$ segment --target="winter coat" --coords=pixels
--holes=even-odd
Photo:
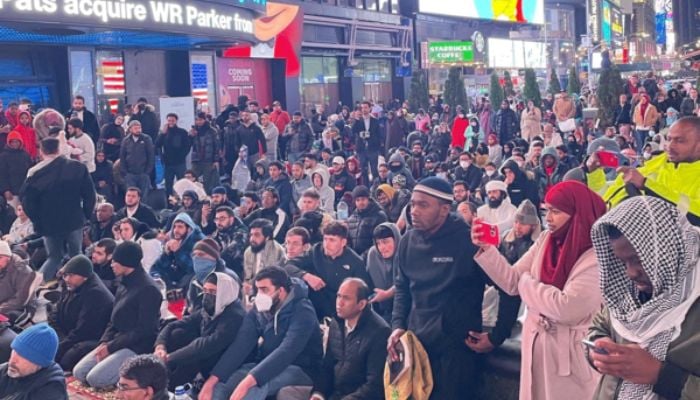
[[[149,174],[154,167],[155,163],[155,157],[153,141],[149,135],[140,134],[135,141],[134,136],[130,134],[122,140],[119,156],[120,164],[120,171],[122,175],[131,174],[139,175],[144,174]]]
[[[15,127],[15,130],[21,135],[24,149],[29,155],[32,160],[36,160],[38,153],[37,137],[36,132],[31,126],[27,126],[20,124]]]
[[[311,179],[307,175],[303,175],[301,179],[291,179],[292,191],[292,200],[290,204],[290,207],[293,212],[289,215],[299,214],[299,210],[298,203],[301,198],[304,191],[312,187]]]
[[[152,208],[147,205],[143,203],[140,203],[132,217],[144,224],[149,228],[154,229],[159,228],[161,224]],[[127,209],[128,208],[124,207],[116,213],[117,221],[127,217]]]
[[[390,122],[389,129],[386,141],[386,149],[396,148],[403,145],[405,141],[405,138],[409,131],[408,123],[404,117],[396,117]]]
[[[698,339],[700,338],[700,300],[696,300],[694,304],[690,307],[682,324],[679,336],[670,343],[656,383],[653,386],[653,392],[665,399],[696,399],[700,394],[700,372],[697,355],[700,350]],[[593,341],[605,337],[609,338],[616,343],[625,345],[632,344],[624,339],[615,331],[607,308],[603,308],[594,318],[588,332],[587,339]],[[616,400],[618,392],[622,383],[622,379],[609,375],[603,375],[600,380],[594,396],[594,400]],[[590,360],[590,355],[587,354],[591,367],[595,369]],[[585,353],[590,351],[587,347]]]
[[[195,128],[197,133],[192,140],[193,145],[192,150],[191,161],[194,163],[213,163],[217,161],[221,150],[221,145],[217,131],[207,122],[203,126]]]
[[[263,386],[291,365],[297,366],[313,380],[319,372],[322,356],[321,334],[313,307],[307,296],[307,286],[294,277],[288,297],[274,314],[258,312],[255,307],[246,314],[242,325],[234,341],[223,354],[211,373],[221,381],[225,381],[246,361],[254,350],[256,366],[248,373],[253,376],[259,386]]]
[[[636,129],[649,129],[654,127],[656,123],[659,118],[659,114],[656,108],[653,104],[649,103],[648,102],[647,107],[643,116],[641,114],[641,103],[635,107],[633,115],[633,121],[636,126]]]
[[[505,162],[501,168],[501,174],[505,176],[505,169],[509,169],[515,173],[515,179],[508,187],[508,195],[513,205],[518,207],[523,200],[527,199],[537,206],[540,204],[540,199],[538,191],[538,183],[533,176],[530,176],[530,173],[522,171],[518,165],[514,160],[510,159]]]
[[[574,102],[571,98],[565,99],[559,98],[554,101],[553,108],[553,112],[558,122],[564,121],[574,117],[576,112],[576,107]]]
[[[351,192],[355,188],[356,184],[355,178],[348,173],[346,169],[342,169],[338,174],[333,174],[330,179],[330,185],[333,189],[335,193],[335,204],[337,204],[342,200],[343,196],[346,192]]]
[[[161,293],[150,276],[139,266],[128,275],[122,277],[120,285],[116,293],[110,321],[100,340],[101,343],[106,343],[110,355],[121,349],[127,348],[138,354],[150,353],[158,333],[162,297]]]
[[[267,219],[273,223],[273,238],[279,243],[284,243],[286,234],[291,225],[291,218],[280,208],[268,208],[270,209],[261,208],[254,211],[245,219],[251,222],[259,218]]]
[[[37,400],[41,399],[62,400],[68,400],[68,395],[66,389],[66,381],[61,367],[55,362],[48,367],[41,369],[33,374],[23,378],[12,378],[7,375],[8,371],[8,363],[0,364],[0,398],[10,400]]]
[[[286,127],[291,121],[289,114],[285,111],[281,110],[279,111],[273,111],[270,115],[270,120],[277,128],[279,134],[284,131]]]
[[[221,248],[221,257],[225,262],[225,266],[234,271],[239,277],[243,275],[243,268],[244,254],[245,250],[248,245],[249,235],[249,231],[247,227],[241,220],[236,217],[233,225],[226,230],[216,230],[211,237],[218,243]]]
[[[396,268],[398,268],[398,252],[395,251],[393,256],[388,259],[383,258],[376,245],[375,241],[373,245],[366,254],[366,268],[374,287],[383,290],[387,290],[394,286],[394,277],[396,273]],[[390,323],[393,306],[393,298],[381,303],[374,303],[373,308],[376,311],[386,320]],[[395,245],[397,250],[401,237],[397,226],[393,223],[384,223],[379,226],[385,226],[391,229]]]
[[[7,266],[0,271],[0,314],[8,314],[12,312],[21,312],[30,295],[29,291],[35,276],[34,271],[30,268],[28,263],[16,255],[12,255]]]
[[[226,273],[216,272],[217,280],[217,289],[215,311],[214,315],[210,315],[204,310],[200,308],[179,320],[167,324],[160,332],[154,345],[164,345],[168,354],[168,366],[180,364],[203,364],[211,368],[217,362],[221,355],[236,337],[245,316],[245,310],[238,296],[241,285]],[[179,331],[178,334],[192,339],[187,345],[176,349],[172,336],[175,331]]]
[[[13,149],[6,147],[0,151],[0,195],[4,194],[6,191],[10,191],[13,195],[18,195],[25,180],[29,169],[33,164],[29,155],[21,149]]]
[[[495,116],[492,128],[498,136],[499,143],[506,143],[514,139],[518,131],[518,118],[515,112],[509,108],[504,109],[499,109]]]
[[[87,109],[83,108],[82,115],[83,128],[83,132],[87,133],[95,142],[99,139],[100,129],[95,114]],[[72,109],[65,114],[66,122],[71,118],[72,118],[74,113],[78,112]],[[157,124],[156,127],[157,130]]]
[[[406,161],[397,150],[396,152],[390,156],[389,161],[389,166],[390,172],[387,179],[388,182],[391,183],[394,176],[399,175],[403,175],[406,179],[406,187],[411,189],[415,186],[416,182],[411,172],[406,165]],[[395,163],[399,167],[394,167]]]
[[[255,123],[251,122],[251,124],[247,126],[245,124],[241,123],[236,130],[235,141],[236,148],[239,149],[243,146],[247,146],[249,157],[260,154],[261,156],[265,155],[268,150],[267,147],[267,141],[262,129]]]
[[[125,136],[125,132],[122,127],[113,123],[109,123],[104,125],[103,125],[97,145],[98,150],[104,151],[106,158],[113,162],[115,162],[119,157],[120,149],[122,141]],[[106,142],[110,139],[117,139],[116,144],[110,144]]]
[[[356,253],[361,255],[373,245],[373,232],[376,226],[380,224],[388,221],[388,217],[375,200],[370,199],[367,209],[361,210],[356,209],[347,220],[349,245]]]
[[[155,141],[155,149],[162,149],[162,158],[164,166],[173,166],[184,165],[192,147],[192,139],[186,130],[176,126],[171,128],[167,128],[166,132],[159,133]]]
[[[526,108],[521,115],[520,125],[521,133],[521,137],[529,142],[536,136],[540,136],[542,131],[542,113],[538,107],[534,107],[531,111]]]
[[[379,122],[375,117],[370,117],[369,130],[366,129],[364,119],[361,117],[352,124],[352,132],[356,139],[357,151],[380,151],[381,147],[384,142],[384,138],[382,136]],[[369,138],[365,139],[360,137],[360,133],[365,131],[369,133]]]
[[[308,152],[311,148],[314,138],[314,134],[306,121],[302,119],[298,124],[291,122],[286,127],[282,135],[287,140],[286,147],[287,153],[301,153]]]
[[[176,252],[170,252],[165,250],[151,268],[151,274],[159,274],[168,287],[186,288],[194,273],[192,257],[192,252],[194,245],[205,237],[199,228],[187,213],[180,213],[172,223],[182,222],[188,226],[190,231],[188,235],[181,241],[180,246]],[[173,239],[172,230],[167,239]]]
[[[462,166],[457,166],[454,171],[454,176],[456,181],[464,181],[467,185],[468,189],[473,193],[479,188],[481,180],[483,173],[482,169],[473,164],[472,162],[466,170],[461,167]]]
[[[267,149],[266,156],[268,160],[277,160],[278,156],[279,131],[276,125],[270,122],[267,127],[263,126],[262,129],[266,142],[266,147]]]
[[[367,305],[361,315],[354,329],[349,334],[344,324],[340,324],[337,320],[331,320],[326,351],[323,361],[323,367],[318,379],[314,383],[314,388],[311,392],[320,392],[327,400],[376,400],[385,399],[382,392],[383,386],[383,379],[384,363],[387,356],[386,343],[391,332],[386,322]]]
[[[159,120],[155,112],[155,107],[150,104],[146,104],[143,110],[138,112],[131,116],[131,120],[136,120],[140,122],[142,127],[142,132],[146,134],[154,141],[157,136],[160,124]]]
[[[262,269],[273,266],[280,266],[284,265],[286,260],[285,251],[282,245],[273,240],[266,240],[264,249],[255,254],[249,246],[244,253],[244,275],[241,277],[244,282],[251,282],[254,278]]]
[[[617,105],[613,112],[613,124],[616,126],[622,124],[632,124],[631,106],[628,102],[623,105]]]
[[[567,398],[576,392],[576,398],[585,399],[592,398],[599,375],[587,365],[580,342],[585,336],[594,316],[601,307],[602,301],[600,292],[597,261],[593,248],[586,251],[575,264],[563,289],[540,282],[540,272],[550,232],[545,231],[525,255],[511,266],[495,247],[490,247],[474,258],[495,284],[510,295],[519,295],[528,308],[527,318],[523,326],[520,384],[520,400],[542,400]]]
[[[293,198],[293,189],[289,177],[286,173],[282,172],[276,181],[271,177],[267,180],[263,186],[263,190],[268,187],[272,187],[276,189],[279,195],[279,207],[288,215],[292,215],[291,213]]]
[[[538,194],[541,199],[545,198],[546,193],[550,187],[558,183],[562,182],[567,171],[566,166],[560,163],[558,153],[554,147],[546,147],[543,151],[540,160],[540,165],[534,170],[535,178],[538,182],[539,190]],[[552,173],[548,174],[544,165],[544,156],[547,155],[554,157],[555,162],[553,168]]]
[[[81,342],[90,340],[94,341],[99,340],[110,320],[114,300],[114,296],[109,291],[99,277],[93,273],[82,285],[74,290],[64,290],[56,307],[56,311],[50,318],[51,324],[56,330],[59,335],[60,341],[59,346],[66,350]]]
[[[459,118],[459,117],[454,120],[451,131],[451,145],[454,147],[459,147],[463,149],[467,146],[465,133],[470,125],[470,120],[467,118]]]
[[[449,131],[443,132],[442,133],[437,130],[431,134],[429,138],[428,143],[426,150],[426,154],[435,154],[440,162],[447,158],[448,151],[451,145],[452,137]]]
[[[454,213],[450,213],[441,227],[433,234],[429,236],[424,232],[416,230],[408,230],[401,240],[397,249],[399,260],[394,284],[396,289],[392,319],[392,329],[400,328],[413,331],[427,350],[441,344],[450,346],[464,346],[465,332],[472,331],[481,331],[482,325],[481,309],[485,282],[484,274],[477,266],[473,259],[477,249],[471,242],[468,225]]]
[[[333,213],[335,210],[335,193],[331,186],[329,186],[330,181],[330,177],[327,171],[323,169],[320,169],[311,175],[313,183],[313,177],[318,173],[321,177],[322,181],[320,189],[319,188],[315,188],[319,193],[321,198],[320,207],[322,210],[328,213]]]
[[[44,236],[62,235],[83,227],[92,214],[96,201],[95,189],[87,167],[79,162],[67,159],[59,156],[49,162],[42,167],[38,164],[28,172],[32,175],[27,178],[21,191],[21,199],[25,212],[33,222],[35,231]]]

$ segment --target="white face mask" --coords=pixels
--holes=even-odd
[[[471,162],[469,161],[460,161],[460,165],[463,169],[467,169],[471,164]]]
[[[494,175],[495,171],[496,170],[487,170],[485,171],[486,175],[490,177]]]
[[[643,153],[643,157],[645,160],[649,160],[651,157],[651,153],[649,152],[645,152]]]
[[[271,309],[273,304],[273,300],[272,296],[266,294],[261,292],[258,292],[254,300],[255,308],[260,312],[269,312]]]
[[[447,180],[447,174],[443,172],[441,172],[436,174],[436,177],[440,178],[444,180]]]

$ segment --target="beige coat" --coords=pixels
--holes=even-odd
[[[527,308],[527,317],[523,326],[520,390],[520,400],[588,400],[593,397],[600,375],[589,366],[580,341],[586,336],[593,317],[601,308],[602,301],[599,286],[598,263],[592,248],[582,255],[574,266],[563,290],[540,282],[539,277],[545,246],[550,234],[547,230],[522,258],[511,267],[494,246],[476,256],[475,260],[496,284],[509,295],[520,295]]]
[[[636,129],[649,129],[655,126],[657,120],[659,116],[659,113],[654,105],[649,103],[645,111],[644,116],[641,115],[641,104],[637,104],[634,110],[633,117],[633,122],[636,126]]]
[[[541,126],[542,116],[540,109],[536,107],[530,113],[527,108],[522,112],[521,117],[521,137],[529,142],[536,136],[541,135],[542,130]]]
[[[576,107],[574,101],[570,98],[565,99],[559,98],[554,101],[553,108],[553,113],[555,114],[557,121],[561,122],[569,119],[574,117],[576,113]]]

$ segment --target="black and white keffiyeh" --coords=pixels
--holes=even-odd
[[[592,228],[591,233],[593,245],[600,265],[600,282],[602,295],[609,311],[613,327],[622,338],[639,345],[660,361],[664,361],[669,345],[680,333],[680,327],[688,311],[700,294],[700,268],[698,264],[700,249],[700,233],[687,220],[674,205],[655,197],[637,196],[624,201],[601,218]],[[613,253],[608,233],[609,226],[616,227],[633,246],[644,270],[649,277],[653,288],[652,298],[643,303],[639,300],[638,289],[625,273],[625,264]],[[648,400],[657,398],[650,385],[641,385],[623,381],[618,398],[622,400],[642,399]]]

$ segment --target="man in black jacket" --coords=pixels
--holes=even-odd
[[[154,282],[141,265],[143,253],[139,245],[133,242],[125,241],[117,246],[113,254],[112,267],[116,276],[121,278],[121,285],[117,291],[110,320],[97,348],[86,355],[74,368],[73,375],[80,381],[92,387],[100,389],[115,385],[119,379],[118,368],[125,360],[137,354],[151,353],[158,332],[160,311],[162,296]]]
[[[151,137],[142,133],[142,124],[137,120],[131,120],[128,126],[128,135],[123,139],[119,153],[120,171],[128,187],[138,187],[141,191],[145,198],[151,188],[150,175],[154,168],[155,162],[154,146]]]
[[[476,366],[477,358],[475,353],[465,345],[465,340],[469,331],[481,331],[482,323],[481,310],[485,279],[484,275],[473,259],[477,250],[471,241],[468,227],[462,219],[449,211],[453,197],[450,185],[440,178],[432,177],[421,180],[414,189],[411,202],[411,215],[413,227],[401,239],[398,250],[399,261],[395,281],[395,291],[392,325],[393,331],[388,342],[388,350],[393,360],[399,360],[395,346],[407,329],[413,331],[427,351],[432,370],[434,385],[431,399],[467,399],[476,398],[478,383]]]
[[[369,189],[365,186],[357,186],[353,191],[353,197],[355,204],[355,209],[347,221],[349,238],[351,247],[358,255],[362,255],[368,249],[373,245],[373,232],[376,226],[388,221],[387,215],[377,203],[375,200],[370,198]]]
[[[239,299],[240,285],[235,279],[226,273],[216,272],[209,275],[204,281],[202,291],[202,308],[178,321],[173,322],[165,326],[158,336],[154,354],[166,364],[169,370],[169,387],[171,391],[176,387],[192,381],[197,374],[201,373],[205,379],[228,346],[233,342],[245,316],[245,311]]]
[[[138,99],[136,106],[136,113],[132,115],[131,120],[135,120],[141,123],[144,133],[150,137],[152,141],[155,141],[159,127],[159,120],[155,112],[154,106],[148,103],[147,99],[143,97]]]
[[[169,113],[166,118],[167,123],[162,129],[155,141],[155,149],[162,151],[162,159],[164,166],[164,176],[166,193],[167,197],[173,193],[173,182],[175,178],[182,179],[186,169],[186,158],[190,151],[192,146],[192,142],[186,130],[177,126],[178,116],[174,113]]]
[[[371,115],[371,110],[372,106],[370,102],[366,101],[361,103],[361,117],[352,125],[352,134],[357,138],[356,145],[357,155],[358,153],[363,174],[364,182],[369,182],[367,171],[367,164],[369,163],[371,173],[373,178],[378,176],[378,157],[382,153],[382,143],[384,143],[384,139],[381,134],[379,121]]]
[[[65,114],[66,120],[77,118],[83,122],[83,131],[89,134],[94,143],[97,143],[100,136],[100,129],[95,114],[85,108],[85,98],[81,95],[76,95],[73,99],[72,104],[72,108]]]
[[[514,139],[519,129],[518,118],[517,114],[510,107],[510,105],[507,100],[503,100],[499,109],[494,118],[494,123],[491,128],[498,134],[499,143],[506,143]]]
[[[159,228],[161,224],[152,208],[145,204],[141,204],[142,193],[138,187],[129,187],[126,192],[125,197],[125,206],[116,213],[117,221],[128,217],[132,217],[145,224],[150,228],[153,229]]]
[[[267,151],[267,146],[265,137],[259,125],[253,121],[252,121],[250,112],[246,111],[242,111],[240,114],[241,120],[235,132],[234,141],[236,149],[241,149],[244,144],[248,149],[249,160],[254,163],[262,157],[263,157]]]
[[[465,151],[459,155],[459,164],[454,171],[454,177],[455,181],[462,181],[466,183],[467,187],[471,193],[475,193],[480,186],[483,173],[481,169],[473,164],[473,156],[470,152]]]
[[[205,113],[200,112],[195,119],[195,126],[192,127],[189,134],[192,138],[193,144],[191,162],[192,160],[192,168],[198,177],[202,177],[204,188],[209,195],[215,187],[219,185],[219,160],[221,149],[221,143],[216,129],[212,127],[208,121]]]
[[[91,260],[93,264],[93,268],[95,275],[99,277],[110,292],[114,295],[118,289],[119,281],[114,274],[114,272],[111,267],[112,256],[117,245],[116,240],[109,238],[105,238],[95,243],[91,256]]]
[[[60,339],[58,351],[56,358],[64,371],[71,371],[80,359],[95,348],[110,319],[114,298],[97,275],[93,271],[93,266],[89,259],[81,254],[70,259],[62,269],[64,282],[67,290],[63,291],[55,310],[49,318]]]
[[[47,258],[41,268],[45,282],[53,279],[65,254],[63,248],[68,247],[68,255],[72,257],[80,253],[83,234],[82,229],[94,210],[96,197],[94,185],[86,166],[78,161],[70,160],[59,155],[59,141],[55,138],[46,138],[41,143],[42,162],[29,170],[27,179],[23,187],[21,198],[25,213],[32,220],[35,232],[42,235],[47,252]]]
[[[60,366],[53,361],[58,347],[58,338],[55,331],[46,324],[39,324],[30,327],[14,338],[11,345],[12,353],[9,362],[0,365],[0,398],[10,400],[32,400],[37,399],[68,400],[64,375]]]
[[[254,211],[245,219],[248,221],[254,221],[255,219],[262,218],[271,221],[273,225],[273,235],[275,240],[279,243],[284,243],[286,233],[291,225],[291,219],[285,211],[280,206],[280,196],[278,191],[272,187],[266,187],[262,193],[262,208]]]
[[[366,283],[356,278],[348,278],[340,286],[336,301],[336,311],[341,322],[331,319],[327,346],[323,362],[323,367],[318,379],[314,383],[313,395],[310,400],[335,400],[348,399],[379,400],[384,398],[383,383],[384,364],[387,356],[385,343],[390,333],[389,325],[369,306],[368,298],[370,291]]]

